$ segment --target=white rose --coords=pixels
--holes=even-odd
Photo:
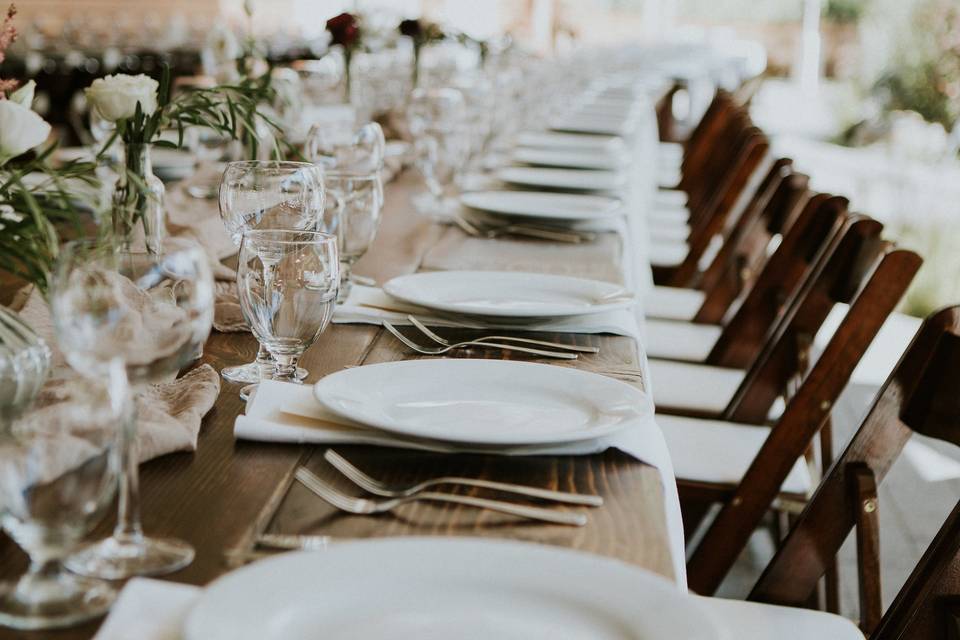
[[[133,117],[138,101],[145,115],[151,115],[157,108],[157,94],[159,85],[157,81],[143,74],[135,76],[118,74],[96,79],[85,92],[88,99],[93,106],[105,120],[112,122]]]
[[[11,100],[0,100],[0,165],[12,158],[16,157],[41,144],[46,141],[51,131],[51,126],[37,114],[28,108]]]
[[[29,109],[32,105],[34,98],[36,82],[31,80],[8,96],[8,99]]]

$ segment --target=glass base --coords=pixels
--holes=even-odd
[[[174,572],[187,566],[193,561],[195,554],[194,549],[187,543],[172,539],[141,538],[137,541],[125,542],[112,537],[88,546],[69,557],[64,564],[70,570],[78,574],[113,580],[123,579],[135,576],[161,575]]]
[[[262,365],[257,362],[253,362],[248,364],[226,367],[221,370],[221,374],[223,378],[230,382],[247,385],[259,383],[264,378],[268,378],[272,370],[272,364],[268,365]],[[299,380],[305,379],[308,375],[308,370],[298,366],[296,375]],[[262,369],[267,368],[266,374]]]
[[[0,626],[24,630],[33,630],[59,628],[75,625],[105,615],[117,597],[117,591],[107,583],[93,579],[61,573],[44,600],[31,600],[19,598],[16,585],[8,583],[0,584]]]

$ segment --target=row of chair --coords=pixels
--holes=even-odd
[[[648,218],[655,286],[646,301],[648,354],[658,420],[674,461],[688,537],[688,579],[692,592],[713,595],[758,527],[774,512],[789,531],[748,599],[760,604],[706,599],[720,615],[734,616],[745,637],[863,638],[858,630],[833,614],[766,605],[811,606],[837,612],[836,553],[851,530],[857,528],[862,633],[874,638],[946,638],[947,625],[960,629],[947,594],[960,595],[960,504],[955,510],[890,609],[881,616],[876,489],[912,431],[960,444],[960,364],[960,308],[945,309],[927,319],[846,449],[834,460],[830,430],[831,411],[861,358],[906,291],[923,260],[882,237],[882,223],[848,209],[847,199],[810,190],[808,177],[795,171],[790,159],[773,157],[767,137],[750,122],[747,106],[721,90],[685,144],[662,146],[661,187]],[[820,354],[814,353],[814,340],[835,305],[848,305],[846,314]]]

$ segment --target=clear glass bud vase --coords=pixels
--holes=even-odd
[[[152,168],[149,144],[134,144],[125,144],[123,166],[119,173],[112,197],[112,214],[113,232],[121,247],[127,249],[145,246],[149,253],[159,254],[165,233],[165,211],[164,206],[165,188],[161,180],[154,175]]]

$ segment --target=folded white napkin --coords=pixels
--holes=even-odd
[[[181,640],[183,620],[202,592],[199,587],[154,579],[134,578],[126,584],[94,640]]]
[[[413,315],[425,324],[440,327],[494,328],[502,330],[597,334],[607,333],[638,338],[639,332],[635,316],[631,311],[625,309],[534,323],[508,324],[490,324],[471,319],[449,319],[437,316],[433,311],[397,300],[384,293],[381,288],[354,285],[346,302],[335,309],[333,323],[382,324],[383,319],[395,325],[410,325],[407,315]]]
[[[245,414],[237,416],[234,428],[235,438],[260,441],[321,444],[363,444],[453,453],[469,451],[468,448],[447,443],[408,438],[353,423],[325,409],[314,397],[310,386],[264,380],[248,402]],[[671,461],[662,433],[656,423],[651,402],[649,409],[623,430],[610,436],[589,441],[558,445],[515,447],[495,450],[498,455],[590,455],[614,448],[660,470],[663,487],[667,525],[678,584],[685,587],[685,559],[683,529],[675,478]]]

